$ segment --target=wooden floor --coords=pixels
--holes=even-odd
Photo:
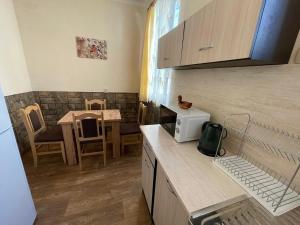
[[[83,171],[79,170],[78,166],[68,167],[64,165],[61,156],[57,155],[44,156],[40,161],[37,169],[33,167],[31,152],[24,155],[23,160],[26,172],[31,189],[38,215],[35,225],[138,225],[152,225],[152,224],[141,188],[141,162],[140,157],[129,153],[117,160],[109,159],[106,167],[103,167],[103,163],[97,157],[87,158],[83,160]]]

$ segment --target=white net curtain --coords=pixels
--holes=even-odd
[[[157,53],[158,39],[172,29],[178,25],[179,21],[180,4],[180,0],[158,0],[155,6],[153,34],[151,45],[151,54],[149,70],[148,90],[148,94],[149,100],[154,102],[157,105],[166,104],[169,98],[170,83],[170,79],[171,69],[157,69]]]

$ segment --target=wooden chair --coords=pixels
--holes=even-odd
[[[141,102],[139,104],[138,116],[137,123],[121,123],[120,127],[121,143],[121,150],[122,154],[124,154],[125,148],[125,146],[130,145],[139,145],[141,149],[142,147],[143,142],[142,135],[142,134],[140,130],[140,125],[141,125],[145,124],[145,120],[147,111],[147,107]]]
[[[82,158],[87,156],[98,155],[103,155],[104,161],[104,166],[106,166],[106,144],[105,131],[103,113],[100,114],[102,115],[97,115],[93,113],[85,113],[81,115],[76,117],[73,113],[73,126],[74,128],[78,154],[80,169],[82,169]],[[96,143],[98,142],[102,143],[102,152],[100,148],[99,150],[101,151],[86,152],[85,149],[85,145],[91,143]]]
[[[95,99],[91,100],[85,99],[85,106],[86,110],[105,110],[106,108],[106,99]]]
[[[54,127],[51,129],[47,129],[41,110],[38,104],[34,104],[29,106],[24,109],[20,109],[21,114],[26,130],[28,134],[32,152],[34,161],[34,166],[37,167],[38,156],[42,155],[55,154],[59,153],[63,155],[62,156],[64,163],[66,163],[66,159],[65,152],[64,142],[62,130],[60,126]],[[52,145],[60,146],[60,150],[49,150]],[[47,151],[38,151],[41,147],[46,145],[48,147]]]
[[[107,109],[106,104],[106,99],[95,99],[91,100],[85,99],[85,109],[88,110],[105,110]],[[112,144],[112,133],[111,124],[105,124],[106,136],[106,143],[108,144]]]

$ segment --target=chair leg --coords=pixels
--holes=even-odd
[[[81,156],[77,157],[79,158],[79,165],[81,171],[82,169],[82,160]]]
[[[77,149],[79,164],[80,170],[82,170],[82,162],[81,151],[81,147],[79,141],[75,141],[77,142]]]
[[[104,166],[106,166],[106,144],[104,141],[103,146],[103,156]]]
[[[122,135],[121,140],[121,154],[124,155],[125,151],[124,138]]]
[[[64,164],[68,163],[66,162],[66,158],[65,151],[64,142],[61,142],[60,146],[61,144],[61,147],[62,155],[64,163]]]
[[[33,144],[35,143],[31,144],[31,148],[34,162],[34,167],[37,168],[37,162],[38,158],[35,144]]]
[[[124,155],[125,153],[125,146],[122,142],[121,147],[121,154]]]

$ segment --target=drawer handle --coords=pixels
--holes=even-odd
[[[170,59],[171,58],[165,57],[164,59],[165,61]]]
[[[198,50],[200,51],[208,50],[215,47],[213,46],[206,46],[208,47],[203,47]]]
[[[170,192],[177,198],[176,194],[172,187],[171,186],[171,185],[168,179],[166,179],[167,183],[167,186]]]

